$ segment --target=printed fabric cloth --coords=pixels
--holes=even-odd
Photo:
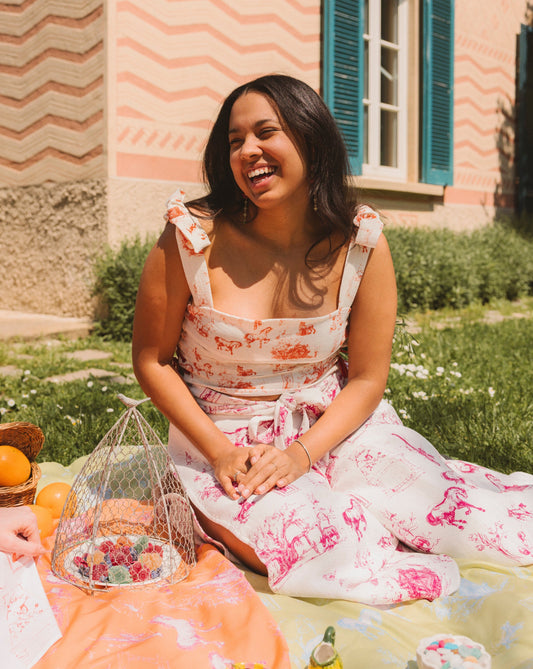
[[[213,547],[205,544],[198,550],[198,562],[186,579],[174,585],[155,587],[123,587],[90,595],[55,576],[50,569],[50,554],[39,558],[38,568],[46,594],[63,635],[35,665],[34,669],[115,669],[178,668],[232,669],[236,666],[262,666],[266,669],[290,669],[287,644],[275,622],[242,573]],[[50,549],[54,542],[48,538],[47,545]],[[252,634],[250,630],[260,630],[260,634]]]
[[[174,425],[169,428],[169,449],[194,506],[252,548],[267,568],[269,584],[273,592],[302,597],[325,597],[378,605],[418,599],[434,599],[454,592],[459,586],[459,570],[454,558],[479,559],[506,566],[533,564],[533,476],[522,472],[504,475],[468,462],[445,460],[425,438],[403,425],[392,407],[383,401],[364,425],[315,463],[311,471],[290,485],[239,504],[227,497],[202,454]],[[212,305],[208,273],[203,251],[210,240],[180,201],[181,194],[170,200],[168,220],[176,226],[176,237],[192,295],[191,313],[203,312],[211,320],[210,337],[195,333],[205,341],[203,351],[179,343],[180,364],[197,358],[197,364],[182,372],[200,406],[238,448],[266,442],[282,449],[306,432],[342,389],[346,377],[338,355],[351,305],[371,247],[376,245],[382,226],[376,214],[366,208],[356,221],[357,237],[348,254],[337,311],[330,315],[332,324],[344,308],[338,339],[316,329],[316,319],[283,319],[268,333],[269,343],[248,351],[245,338],[265,326],[265,321],[248,321],[217,312]],[[242,364],[248,369],[249,394],[271,393],[275,387],[281,392],[277,400],[255,400],[239,397],[230,381],[221,393],[219,387],[229,372]],[[301,328],[308,351],[302,358],[288,356],[277,376],[279,360],[271,351],[294,345],[296,328]],[[307,377],[307,361],[327,357],[335,356],[318,377]],[[229,340],[242,345],[217,346],[214,324],[232,331]],[[205,355],[210,355],[210,373],[201,370]],[[260,374],[254,375],[254,350],[258,357]],[[192,319],[190,331],[201,326]],[[269,363],[271,374],[262,374]]]

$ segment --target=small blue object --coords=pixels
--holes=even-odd
[[[450,642],[447,642],[444,647],[447,649],[457,649],[458,647],[458,645],[454,643]]]

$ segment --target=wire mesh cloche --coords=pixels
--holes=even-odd
[[[176,469],[166,449],[137,408],[141,402],[118,395],[127,409],[91,454],[75,480],[66,500],[58,526],[52,558],[52,570],[59,577],[89,591],[121,586],[173,584],[185,578],[195,562],[192,513],[188,499]]]

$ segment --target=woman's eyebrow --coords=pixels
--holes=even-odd
[[[271,123],[275,123],[279,124],[279,120],[276,118],[265,118],[267,119],[262,119],[257,121],[254,125],[254,128],[258,127],[265,124]],[[240,131],[239,130],[238,128],[231,128],[228,130],[228,134],[236,133]]]

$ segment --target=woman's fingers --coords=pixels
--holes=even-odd
[[[287,453],[269,445],[262,453],[239,483],[238,489],[242,496],[246,498],[253,493],[256,494],[264,494],[276,486],[281,487],[293,481],[304,473],[297,464]]]
[[[249,449],[245,448],[237,448],[220,458],[214,466],[215,476],[222,486],[227,495],[234,500],[239,499],[240,495],[237,486],[242,477],[246,475],[249,467],[248,463]]]

